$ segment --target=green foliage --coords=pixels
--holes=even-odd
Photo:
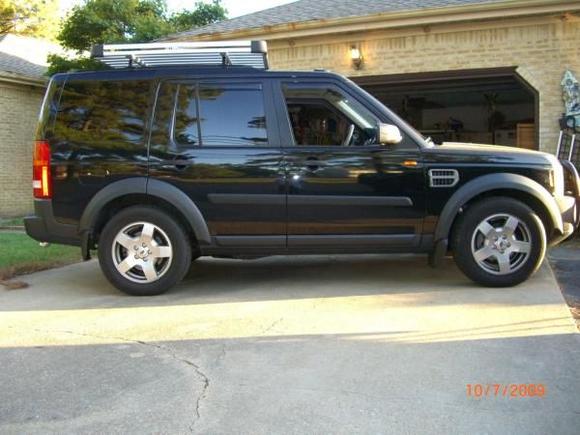
[[[225,19],[227,15],[227,11],[221,4],[219,0],[215,0],[211,3],[205,3],[199,2],[195,4],[195,10],[191,11],[184,10],[170,17],[170,21],[174,28],[174,31],[179,32],[202,26]]]
[[[59,20],[58,13],[58,0],[0,0],[0,36],[9,33],[13,33],[34,36],[49,39],[54,39],[58,31]]]
[[[106,69],[105,65],[94,59],[87,57],[82,57],[70,58],[54,54],[50,54],[47,59],[49,66],[46,74],[50,76],[59,72],[72,71]]]
[[[190,11],[185,10],[171,15],[168,14],[165,0],[86,0],[83,4],[75,6],[63,24],[60,32],[57,37],[63,47],[76,51],[80,55],[89,50],[94,44],[105,43],[135,43],[148,42],[160,38],[169,34],[208,24],[226,18],[226,11],[222,6],[219,0],[214,0],[210,3],[196,2],[194,10]],[[95,65],[86,58],[68,59],[53,55],[49,59],[49,73],[68,71],[72,69],[94,69]]]

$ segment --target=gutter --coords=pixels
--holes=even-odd
[[[222,32],[210,33],[189,34],[185,32],[165,37],[163,41],[195,41],[238,39],[256,37],[264,37],[268,40],[284,39],[338,33],[437,24],[493,19],[528,16],[580,11],[580,2],[572,0],[507,0],[499,3],[488,3],[465,6],[457,6],[397,12],[385,12],[372,15],[304,21]]]

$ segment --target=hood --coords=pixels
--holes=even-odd
[[[427,153],[431,153],[439,161],[441,157],[448,161],[467,163],[478,163],[509,164],[543,166],[552,166],[558,162],[555,156],[547,153],[506,146],[481,144],[450,142],[445,142],[444,144],[427,149]]]

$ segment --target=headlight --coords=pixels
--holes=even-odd
[[[559,161],[553,165],[551,173],[553,178],[554,191],[554,196],[564,196],[564,177],[563,168]]]
[[[548,180],[547,180],[551,193],[555,196],[564,196],[564,174],[562,165],[556,157],[552,155],[544,153],[547,159],[551,164],[551,168],[548,174]]]

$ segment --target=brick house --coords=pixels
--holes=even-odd
[[[194,41],[240,39],[263,39],[268,41],[271,68],[307,70],[322,68],[342,73],[358,83],[405,118],[420,131],[438,141],[462,141],[517,146],[554,152],[560,128],[558,121],[564,110],[560,83],[566,69],[580,77],[580,2],[567,0],[319,0],[301,0],[291,3],[170,36],[167,41]]]
[[[46,70],[46,58],[48,53],[60,51],[57,45],[42,40],[8,34],[0,37],[0,207],[0,217],[22,216],[32,211],[32,187],[31,183],[32,151],[33,137],[47,80],[44,74]]]

